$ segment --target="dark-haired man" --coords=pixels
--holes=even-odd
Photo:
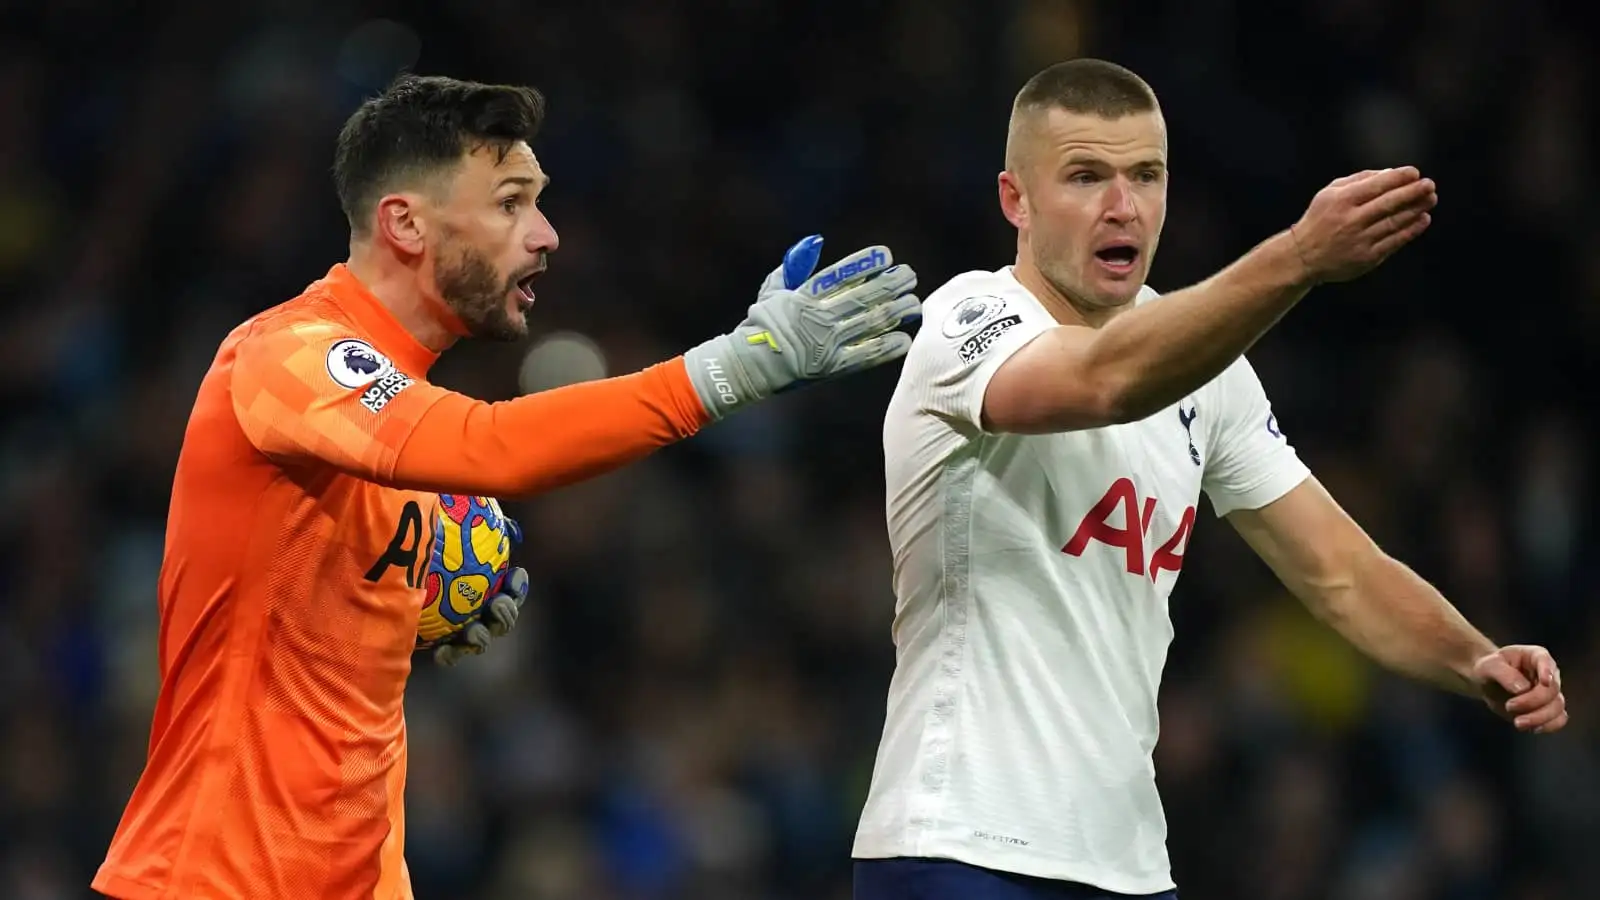
[[[1567,722],[1555,663],[1541,647],[1496,646],[1468,624],[1434,588],[1378,548],[1305,469],[1286,439],[1243,352],[1317,283],[1357,278],[1426,229],[1435,187],[1411,168],[1352,174],[1319,191],[1300,220],[1206,281],[1160,298],[1144,284],[1167,211],[1167,135],[1155,95],[1138,75],[1106,61],[1083,59],[1051,66],[1028,81],[1014,102],[999,190],[1001,208],[1018,233],[1015,265],[958,275],[926,299],[927,318],[905,362],[884,426],[889,529],[894,555],[896,665],[878,758],[854,848],[856,900],[1085,900],[1174,894],[1153,767],[1159,682],[1173,630],[1166,603],[1183,563],[1201,491],[1298,597],[1362,651],[1401,673],[1483,699],[1523,731],[1555,731]]]
[[[462,336],[511,341],[526,335],[534,281],[559,241],[537,202],[548,180],[530,146],[543,114],[542,98],[530,89],[407,75],[354,113],[339,135],[335,166],[338,194],[351,226],[350,256],[297,298],[255,316],[227,336],[199,390],[177,465],[159,585],[161,682],[146,763],[93,887],[120,900],[199,898],[298,900],[396,900],[412,896],[403,856],[406,743],[402,705],[423,593],[418,575],[428,553],[422,523],[442,492],[503,497],[530,494],[609,471],[797,383],[832,378],[900,357],[911,339],[896,329],[918,314],[914,272],[873,246],[813,275],[819,240],[803,241],[767,279],[739,327],[644,371],[490,405],[427,383],[436,356]],[[527,579],[512,573],[519,596],[489,604],[501,631],[511,625]],[[443,662],[482,649],[490,631],[479,626],[470,645],[445,646]]]

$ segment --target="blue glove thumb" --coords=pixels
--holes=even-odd
[[[809,279],[819,260],[824,241],[822,236],[813,234],[802,239],[785,252],[782,269],[785,290],[794,290]]]

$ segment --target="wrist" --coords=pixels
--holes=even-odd
[[[1281,267],[1288,282],[1288,286],[1308,290],[1320,283],[1322,279],[1312,262],[1295,224],[1263,242],[1262,249],[1269,253],[1276,267]]]
[[[1447,668],[1451,677],[1456,683],[1453,687],[1459,692],[1473,697],[1482,694],[1484,678],[1479,674],[1479,666],[1484,659],[1497,653],[1499,649],[1496,645],[1486,639],[1471,642]]]
[[[1479,663],[1485,659],[1498,653],[1501,648],[1486,639],[1474,641],[1463,652],[1463,659],[1459,660],[1454,668],[1457,673],[1470,680],[1476,680],[1476,673]]]
[[[732,338],[727,335],[720,335],[684,352],[683,358],[690,381],[710,420],[720,420],[743,406],[760,399],[735,356]]]

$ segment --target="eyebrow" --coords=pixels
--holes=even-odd
[[[496,192],[508,185],[528,186],[538,183],[541,190],[549,185],[550,179],[547,175],[538,180],[529,176],[517,175],[503,177],[495,186]]]
[[[1106,167],[1111,165],[1105,159],[1091,155],[1075,153],[1063,161],[1062,166],[1073,166],[1077,165]],[[1135,163],[1127,168],[1150,168],[1165,169],[1166,165],[1164,161],[1158,158],[1149,158]]]

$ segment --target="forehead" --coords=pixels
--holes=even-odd
[[[457,185],[471,184],[481,189],[492,190],[509,179],[522,180],[531,180],[535,187],[541,186],[547,179],[537,158],[526,142],[518,141],[506,148],[503,154],[500,148],[492,145],[477,147],[467,154],[458,172]]]
[[[1087,155],[1115,163],[1157,161],[1166,162],[1167,138],[1164,120],[1158,111],[1136,113],[1113,118],[1052,108],[1046,111],[1039,125],[1041,143],[1061,157]]]

